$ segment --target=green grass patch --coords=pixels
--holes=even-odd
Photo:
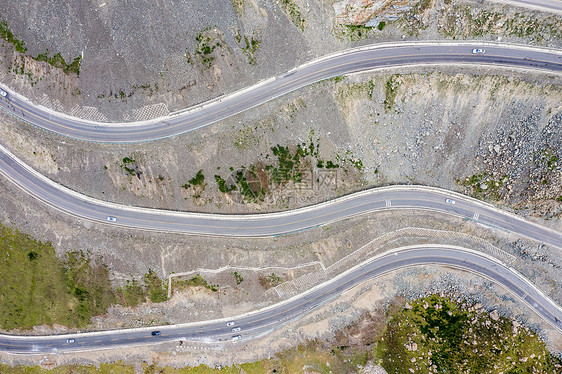
[[[140,180],[140,176],[142,173],[142,171],[140,171],[136,162],[133,158],[129,157],[124,157],[121,164],[120,165],[121,168],[126,171],[129,176],[137,176]]]
[[[330,78],[330,80],[337,84],[338,83],[344,80],[344,75],[340,75]]]
[[[44,324],[59,324],[71,327],[81,327],[87,325],[92,316],[103,313],[114,300],[110,284],[108,270],[104,265],[95,264],[86,256],[79,252],[69,253],[64,262],[58,259],[51,244],[38,241],[30,236],[0,224],[0,280],[0,293],[2,301],[0,305],[0,323],[3,329],[26,328]]]
[[[134,307],[142,303],[146,300],[146,296],[145,291],[141,283],[140,283],[134,279],[127,280],[125,287],[121,287],[117,290],[117,294],[121,304],[130,307]]]
[[[74,309],[74,313],[77,319],[77,326],[84,326],[88,325],[91,317],[105,313],[108,307],[113,304],[116,300],[109,277],[109,273],[108,269],[105,265],[92,263],[91,259],[87,256],[80,252],[72,252],[67,255],[67,259],[64,266],[67,278],[67,285],[70,292],[78,302]]]
[[[26,49],[25,44],[22,40],[16,38],[9,28],[6,21],[2,20],[1,22],[0,20],[0,37],[9,43],[11,43],[14,47],[17,52],[24,53],[27,51],[27,47]]]
[[[173,278],[172,284],[172,288],[182,290],[191,287],[203,287],[210,290],[214,292],[218,292],[218,286],[209,284],[200,274],[196,274],[196,275],[188,279],[183,279]]]
[[[149,269],[148,273],[145,274],[143,278],[144,283],[146,292],[151,302],[156,303],[163,302],[167,300],[167,295],[166,282],[158,277],[158,275],[151,269]]]
[[[269,289],[278,285],[282,283],[282,279],[274,273],[269,274],[271,275],[260,275],[258,279],[260,284],[264,287],[264,288]]]
[[[204,187],[204,182],[205,180],[204,175],[202,170],[199,170],[195,176],[195,177],[189,180],[188,182],[190,186],[199,186]]]
[[[333,162],[330,160],[328,160],[325,167],[328,169],[332,169],[339,168],[339,164],[337,164]]]
[[[291,0],[280,0],[281,7],[291,22],[303,32],[306,26],[306,22],[300,10],[300,7]]]
[[[400,85],[398,81],[399,74],[393,74],[387,81],[385,87],[385,95],[384,106],[387,111],[391,110],[395,102],[396,97],[398,93],[398,89]]]
[[[248,170],[244,166],[236,172],[235,177],[236,185],[245,202],[255,202],[263,199],[265,195],[265,192],[260,182],[259,184],[255,172],[255,168],[252,164]],[[253,182],[249,182],[247,178],[251,177]]]
[[[447,298],[433,295],[413,302],[391,317],[384,335],[377,344],[379,358],[388,373],[406,373],[412,370],[419,372],[429,372],[431,367],[433,372],[452,373],[483,373],[495,368],[492,372],[518,373],[531,372],[538,368],[544,372],[555,372],[556,359],[549,354],[544,344],[537,335],[527,329],[514,327],[510,320],[502,317],[493,319],[486,312],[469,309],[470,305],[461,305]]]
[[[236,185],[227,185],[227,183],[221,176],[217,175],[215,175],[215,180],[218,187],[219,191],[223,193],[227,193],[233,191],[237,189]]]
[[[508,180],[508,176],[504,175],[500,180],[496,180],[487,172],[475,174],[462,180],[456,180],[457,184],[464,186],[469,188],[470,196],[481,199],[488,198],[499,200],[500,196],[501,189],[506,181]]]
[[[35,240],[30,236],[0,224],[0,299],[0,326],[6,330],[18,328],[28,329],[40,325],[60,324],[70,327],[86,327],[90,322],[91,317],[105,313],[108,307],[119,300],[123,305],[134,306],[145,301],[148,296],[153,303],[167,300],[164,282],[151,270],[144,276],[142,285],[133,280],[124,287],[114,292],[110,281],[108,268],[99,261],[95,261],[82,252],[69,252],[63,260],[56,258],[53,245]]]
[[[46,53],[42,53],[32,58],[38,61],[46,62],[52,66],[61,69],[67,74],[72,73],[79,75],[81,64],[81,56],[75,57],[71,63],[66,62],[60,53],[57,53],[50,57],[48,50]],[[16,51],[23,54],[27,52],[27,48],[25,47],[25,43],[21,40],[16,38],[9,28],[6,21],[2,20],[0,23],[0,37],[13,45]],[[22,66],[18,73],[20,74],[24,74],[24,66]]]
[[[79,76],[81,64],[81,56],[76,57],[69,65],[59,52],[51,57],[50,58],[48,50],[46,53],[40,54],[36,57],[34,59],[38,61],[43,61],[48,63],[53,67],[62,69],[66,73],[73,73]]]
[[[256,61],[255,58],[255,53],[258,49],[259,45],[261,41],[253,37],[252,35],[249,39],[247,35],[241,36],[239,32],[236,32],[235,39],[238,45],[246,56],[250,65],[255,65]]]
[[[241,284],[243,282],[243,278],[241,274],[240,275],[237,271],[233,271],[232,274],[235,278],[237,286]]]
[[[537,155],[536,153],[534,156],[536,165],[545,169],[546,173],[550,173],[555,169],[558,164],[559,158],[554,152],[548,149],[544,149]]]
[[[244,0],[231,0],[233,6],[236,12],[239,16],[243,14],[244,6]]]
[[[208,28],[201,31],[196,37],[197,45],[195,52],[196,57],[198,57],[201,63],[206,69],[210,68],[215,58],[212,54],[217,47],[221,47],[221,43],[219,41],[215,40],[216,34],[214,31]]]
[[[351,41],[358,41],[364,39],[368,37],[373,28],[372,27],[368,27],[364,25],[343,25],[340,30],[341,36]]]
[[[263,201],[267,193],[274,189],[283,187],[292,182],[296,184],[303,182],[303,179],[312,173],[313,165],[318,169],[339,169],[343,164],[354,167],[359,171],[363,171],[363,164],[361,160],[353,155],[352,151],[346,151],[342,157],[338,153],[334,160],[324,160],[319,158],[319,139],[314,140],[314,130],[309,132],[309,140],[295,145],[282,145],[278,144],[270,148],[272,154],[266,154],[265,159],[251,165],[247,168],[242,166],[232,175],[234,184],[230,185],[219,175],[215,175],[215,180],[220,192],[227,193],[237,189],[245,202],[252,202]],[[244,127],[253,134],[253,127]],[[230,167],[230,171],[234,171],[234,167]]]
[[[157,274],[150,268],[144,275],[141,282],[135,279],[127,280],[126,285],[117,289],[115,293],[117,298],[120,302],[122,304],[129,307],[134,307],[144,302],[148,299],[154,303],[159,303],[168,300],[167,293],[166,281],[159,278]]]
[[[255,145],[259,144],[260,140],[263,135],[257,130],[260,130],[259,126],[254,126],[244,125],[237,134],[234,139],[234,145],[239,151],[244,151]]]

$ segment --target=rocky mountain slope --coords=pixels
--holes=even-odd
[[[49,1],[24,0],[0,4],[0,71],[0,81],[39,103],[76,116],[103,121],[130,121],[158,117],[282,73],[311,59],[350,47],[377,42],[405,40],[468,39],[498,40],[560,47],[561,27],[560,18],[553,15],[487,2],[464,0],[447,1],[439,0],[353,0],[333,1],[273,0],[161,1],[143,0],[134,2],[91,0]],[[12,44],[16,39],[22,52],[17,52]],[[80,65],[68,68],[75,60]]]

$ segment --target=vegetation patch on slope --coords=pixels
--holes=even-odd
[[[154,303],[165,302],[167,298],[166,284],[164,280],[160,279],[152,269],[151,269],[142,277],[142,282],[135,279],[128,280],[125,286],[118,288],[115,292],[116,297],[120,304],[130,307],[134,307],[148,300]]]
[[[79,76],[82,56],[75,57],[69,65],[59,52],[50,57],[48,49],[45,53],[38,54],[37,57],[31,57],[37,61],[41,61],[46,62],[52,66],[61,69],[66,73],[73,73]],[[27,52],[24,41],[16,38],[9,28],[7,22],[4,20],[0,20],[0,38],[13,45],[16,51],[23,54]],[[19,69],[23,72],[23,66]],[[17,69],[13,70],[17,72]]]
[[[60,324],[72,327],[87,326],[91,317],[104,312],[114,299],[110,285],[108,269],[104,265],[95,263],[85,255],[79,252],[70,252],[63,262],[55,256],[54,247],[49,243],[42,243],[23,233],[0,224],[0,252],[1,256],[0,271],[0,296],[2,301],[0,305],[0,324],[3,329],[28,328],[45,324]]]
[[[281,7],[291,22],[303,32],[306,26],[306,21],[303,15],[302,15],[300,7],[296,3],[291,0],[281,0],[280,3]]]
[[[276,145],[270,148],[271,153],[266,154],[264,159],[251,164],[247,167],[243,166],[236,168],[230,167],[232,174],[224,178],[219,175],[215,175],[215,180],[220,193],[232,193],[236,191],[240,196],[243,202],[262,202],[267,194],[273,191],[279,191],[290,185],[306,188],[305,183],[314,183],[313,176],[313,171],[324,170],[342,169],[348,171],[345,167],[354,168],[361,173],[364,163],[349,150],[342,155],[336,154],[334,160],[325,160],[319,156],[320,138],[314,139],[314,133],[312,129],[309,134],[309,140],[295,145]],[[243,133],[252,138],[254,135],[253,128],[248,128],[251,134]],[[236,140],[235,145],[243,144],[241,140]]]
[[[214,292],[218,292],[218,286],[209,284],[200,274],[196,274],[188,279],[183,279],[173,278],[172,287],[175,290],[182,290],[193,287],[203,287]]]
[[[562,367],[561,362],[550,355],[545,346],[535,333],[515,322],[494,313],[487,313],[467,304],[461,304],[447,298],[434,295],[407,304],[390,319],[383,337],[377,342],[376,355],[388,373],[422,372],[473,373],[559,372]]]
[[[151,269],[144,276],[141,283],[133,279],[124,287],[114,290],[110,281],[108,268],[102,263],[94,260],[82,252],[69,252],[62,261],[56,257],[52,244],[40,242],[30,236],[0,224],[0,301],[0,327],[7,330],[14,329],[29,329],[35,326],[58,324],[70,327],[83,327],[89,325],[91,317],[105,313],[108,307],[117,302],[127,306],[134,306],[146,301],[159,302],[167,300],[165,283]]]

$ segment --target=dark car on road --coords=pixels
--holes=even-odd
[[[159,331],[152,331],[151,334],[153,336],[158,336],[162,333]]]

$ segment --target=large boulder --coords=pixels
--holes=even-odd
[[[342,0],[333,4],[337,23],[345,25],[365,25],[373,28],[383,21],[392,21],[397,19],[412,8],[419,0]]]

